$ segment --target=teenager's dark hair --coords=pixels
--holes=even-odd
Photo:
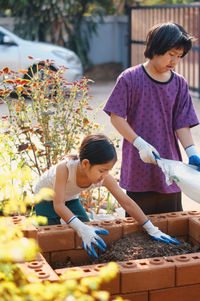
[[[91,134],[84,138],[84,139],[81,144],[79,152],[79,157],[81,162],[84,159],[88,159],[91,165],[102,164],[108,163],[109,162],[113,160],[117,161],[117,156],[115,148],[112,142],[109,138],[102,134]]]
[[[168,23],[161,23],[153,26],[150,30],[147,35],[146,42],[146,47],[144,53],[145,57],[151,59],[152,59],[154,55],[162,55],[166,53],[168,51],[173,48],[179,49],[183,49],[183,53],[182,57],[184,57],[192,47],[192,43],[193,37],[188,34],[184,29],[183,27],[175,23],[171,22],[166,22]]]

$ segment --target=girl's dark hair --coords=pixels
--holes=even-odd
[[[104,164],[109,162],[113,160],[117,161],[117,156],[115,148],[112,142],[109,138],[102,134],[91,134],[84,138],[84,139],[81,144],[79,152],[79,157],[81,162],[84,159],[88,159],[91,165]]]
[[[184,57],[192,47],[192,43],[193,37],[188,34],[184,29],[183,27],[175,23],[171,22],[166,22],[168,23],[163,23],[155,25],[151,28],[147,35],[146,42],[146,47],[144,53],[145,57],[151,59],[152,59],[154,55],[162,55],[166,53],[168,51],[173,48],[179,49],[183,49],[183,53],[182,57]]]

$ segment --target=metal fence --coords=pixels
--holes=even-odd
[[[195,38],[192,49],[180,62],[176,67],[175,71],[179,73],[184,76],[191,90],[197,91],[200,96],[200,4],[194,4],[196,5],[189,4],[191,5],[180,5],[146,6],[138,6],[130,7],[129,16],[129,66],[133,66],[144,62],[144,55],[145,41],[147,33],[151,27],[157,23],[164,22],[172,21],[177,23],[183,26],[186,31]]]

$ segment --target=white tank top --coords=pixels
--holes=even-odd
[[[84,190],[91,189],[93,188],[102,186],[103,182],[103,180],[96,184],[91,185],[87,188],[82,188],[78,186],[77,185],[76,180],[76,176],[77,168],[79,160],[70,160],[66,162],[66,165],[68,169],[68,178],[66,186],[65,198],[65,202],[79,197],[80,192]],[[34,193],[38,193],[41,188],[49,188],[53,189],[56,173],[56,169],[57,165],[54,165],[48,170],[43,173],[39,180],[36,184],[34,188]]]

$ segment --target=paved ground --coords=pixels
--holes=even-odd
[[[93,107],[96,112],[97,109],[96,115],[96,119],[94,120],[105,127],[101,131],[111,137],[114,135],[112,134],[117,134],[115,128],[111,125],[109,117],[102,111],[102,107],[106,101],[113,88],[115,83],[111,81],[99,82],[92,84],[90,91],[90,95],[94,97],[93,98],[91,102],[91,106]],[[183,206],[184,210],[200,210],[200,204],[193,201],[184,195],[183,196]],[[200,124],[192,129],[192,133],[194,138],[195,143],[197,146],[200,153]],[[196,111],[199,118],[200,120],[200,99],[196,97],[198,96],[193,94],[193,100]],[[7,109],[6,105],[2,104],[0,104],[0,116],[6,115],[7,113]],[[185,154],[184,150],[182,150],[183,158],[184,162],[187,162],[187,158]],[[119,158],[120,160],[121,153],[119,149]],[[94,113],[94,111],[90,111],[90,115]]]

